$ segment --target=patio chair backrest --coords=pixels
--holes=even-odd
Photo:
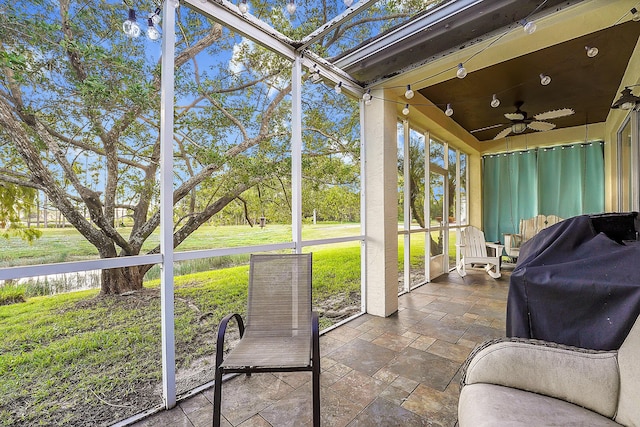
[[[465,257],[487,257],[487,253],[485,237],[483,231],[473,226],[469,226],[461,231],[461,241],[464,246],[462,246],[462,252]]]
[[[311,326],[311,312],[312,254],[265,254],[265,255],[251,255],[248,297],[248,308],[245,335],[250,336],[294,336],[302,333],[310,336]]]

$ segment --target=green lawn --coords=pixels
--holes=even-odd
[[[55,296],[29,298],[24,302],[0,307],[0,426],[42,425],[82,425],[91,419],[91,425],[107,425],[161,403],[161,387],[160,301],[157,280],[146,282],[144,291],[128,296],[97,297],[97,291],[74,292]],[[209,366],[213,363],[216,326],[222,317],[231,312],[244,313],[247,291],[248,265],[233,267],[175,277],[175,328],[178,375]],[[360,306],[360,243],[352,242],[331,247],[313,248],[314,307],[324,314],[321,318],[321,329],[340,319],[330,317],[345,307],[358,311]],[[206,375],[201,375],[199,384],[205,383]]]
[[[16,237],[3,241],[0,250],[0,268],[21,265],[29,265],[73,261],[83,259],[96,258],[98,254],[97,250],[73,228],[43,229],[43,236],[31,245]],[[258,245],[276,243],[291,242],[291,225],[268,224],[263,230],[258,227],[240,226],[202,226],[185,240],[176,250],[177,251]],[[356,235],[360,234],[360,224],[325,224],[311,225],[305,224],[303,228],[303,239],[309,240]],[[159,234],[157,232],[150,236],[143,248],[149,250],[159,244]],[[118,228],[121,234],[128,236],[130,229],[126,228]]]
[[[98,290],[76,292],[46,297],[28,297],[26,301],[0,307],[0,426],[84,424],[91,419],[90,425],[108,425],[161,403],[161,363],[159,279],[146,280],[145,290],[128,296],[98,297]],[[185,391],[207,381],[212,375],[216,327],[223,316],[232,312],[244,313],[247,293],[248,275],[247,255],[219,263],[219,270],[204,267],[207,271],[181,275],[175,278],[175,330],[178,379],[195,376],[198,382],[179,386],[179,391]],[[321,312],[321,330],[360,309],[360,241],[346,243],[305,248],[313,252],[314,308]],[[68,229],[49,229],[32,246],[12,240],[2,250],[1,266],[37,262],[69,261],[96,255],[91,248],[75,231]],[[204,227],[188,239],[178,250],[185,250],[283,242],[291,241],[290,226],[268,225],[265,229],[242,227]],[[303,233],[306,240],[359,234],[359,225],[305,225]],[[424,234],[411,236],[412,268],[423,268],[424,250]],[[20,300],[18,296],[7,291],[7,299]],[[403,252],[400,244],[399,261],[401,267]]]

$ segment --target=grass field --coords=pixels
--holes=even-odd
[[[0,307],[0,426],[47,425],[87,425],[106,425],[161,404],[161,352],[159,279],[146,280],[144,291],[125,296],[98,297],[98,290],[76,292],[44,297],[27,297],[26,301]],[[248,273],[248,257],[242,256],[217,263],[220,269],[212,269],[206,265],[194,266],[194,270],[207,269],[175,277],[175,327],[177,372],[179,393],[211,380],[216,327],[223,316],[232,312],[244,313],[247,293]],[[360,241],[305,248],[313,252],[314,308],[321,313],[321,330],[360,310]],[[51,229],[31,246],[22,242],[10,241],[8,246],[3,247],[0,260],[3,266],[35,262],[70,261],[96,255],[75,231],[68,229]],[[271,225],[264,229],[244,227],[205,227],[189,238],[178,250],[252,245],[290,241],[290,227]],[[305,226],[303,234],[307,240],[360,234],[358,225],[322,224]],[[412,268],[424,268],[424,234],[411,236]],[[402,248],[399,252],[399,265],[402,265]]]
[[[98,290],[74,292],[52,296],[28,298],[23,302],[0,306],[0,426],[49,425],[87,425],[108,425],[161,403],[161,353],[159,280],[147,280],[144,291],[125,296],[98,297]],[[211,379],[216,327],[222,317],[231,312],[244,313],[247,293],[248,269],[245,259],[240,265],[175,277],[175,333],[179,391],[186,391]],[[331,246],[307,248],[313,251],[314,308],[321,313],[321,329],[360,310],[360,243],[356,241]],[[186,243],[185,248],[221,247],[227,237],[240,244],[259,244],[290,240],[288,226],[273,226],[263,230],[241,230],[231,227],[202,230]],[[15,251],[3,250],[3,263],[17,263],[26,252],[31,260],[47,259],[43,252],[59,250],[63,253],[56,260],[82,259],[86,252],[78,249],[82,242],[71,230],[53,230],[31,247],[13,243]],[[308,226],[306,239],[313,239],[359,233],[359,226],[325,226]],[[246,232],[244,242],[239,235]]]

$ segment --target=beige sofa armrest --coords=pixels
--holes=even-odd
[[[513,338],[487,342],[472,353],[465,364],[461,384],[463,388],[466,384],[485,383],[500,385],[529,391],[553,397],[579,405],[610,418],[614,416],[617,405],[619,389],[619,376],[616,352],[603,352],[581,349],[535,340]]]

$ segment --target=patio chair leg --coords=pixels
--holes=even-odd
[[[214,381],[214,396],[213,419],[213,427],[220,427],[221,423],[221,406],[222,370],[224,369],[216,367]]]
[[[320,427],[321,418],[320,413],[320,370],[321,372],[320,363],[319,336],[319,321],[317,312],[313,312],[312,315],[312,384],[313,392],[312,390],[313,406],[313,427]]]
[[[462,277],[466,276],[466,268],[464,263],[462,259],[456,266],[456,269],[459,275]]]

